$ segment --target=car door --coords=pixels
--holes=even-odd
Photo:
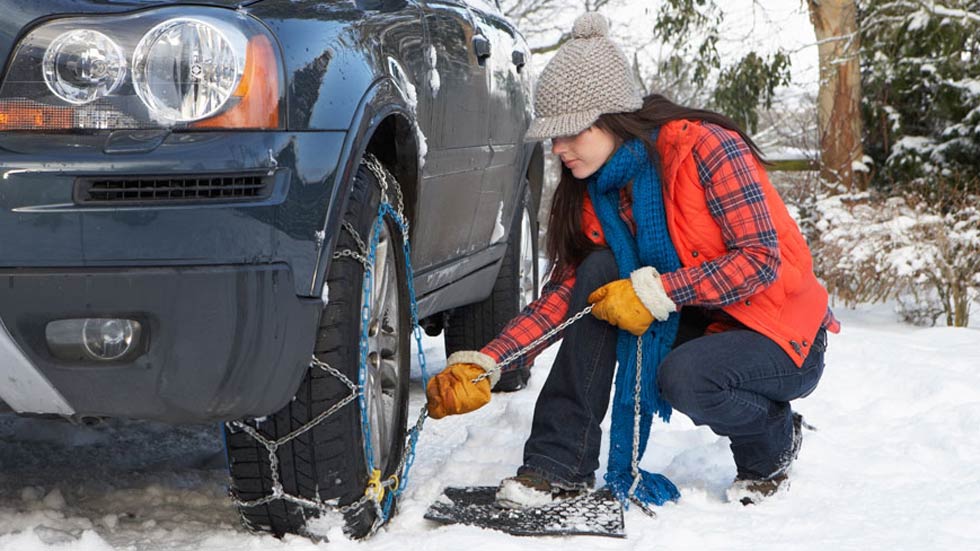
[[[480,246],[470,238],[474,228],[480,225],[477,214],[483,182],[483,172],[490,162],[491,152],[488,143],[488,79],[486,67],[487,41],[475,26],[467,5],[459,0],[422,0],[423,15],[429,39],[428,47],[424,53],[433,69],[424,87],[428,103],[427,122],[423,124],[427,150],[423,169],[417,220],[415,224],[413,260],[419,271],[440,266],[471,253]]]
[[[523,179],[524,151],[523,137],[531,121],[529,50],[523,37],[503,15],[492,0],[470,0],[471,9],[478,28],[491,43],[491,54],[487,61],[488,81],[489,119],[488,136],[491,153],[490,163],[484,173],[481,197],[476,218],[490,223],[475,226],[471,238],[482,247],[502,244],[515,211],[516,204]]]

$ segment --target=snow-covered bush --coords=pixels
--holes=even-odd
[[[886,196],[872,192],[824,197],[815,202],[815,235],[811,236],[815,267],[833,295],[850,305],[862,302],[877,302],[893,298],[898,300],[904,319],[916,323],[933,323],[943,315],[947,325],[967,326],[970,306],[980,295],[980,197],[968,191],[961,180],[941,180],[928,188],[898,196]]]

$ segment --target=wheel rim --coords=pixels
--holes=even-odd
[[[368,330],[365,387],[365,400],[375,467],[385,471],[389,459],[393,451],[391,443],[396,421],[397,393],[400,386],[400,367],[401,357],[399,329],[400,312],[396,252],[391,240],[387,224],[381,224],[380,234],[376,251],[374,275],[370,297],[371,309]],[[375,237],[376,227],[372,232],[371,239]]]
[[[522,310],[535,299],[534,263],[536,260],[533,253],[534,249],[533,244],[533,240],[536,236],[532,235],[532,231],[530,214],[526,206],[523,210],[521,225],[521,235],[519,265],[519,309]]]

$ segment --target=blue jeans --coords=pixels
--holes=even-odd
[[[662,394],[675,410],[688,415],[695,424],[708,426],[717,434],[729,437],[738,474],[759,478],[775,472],[792,445],[792,414],[789,401],[812,393],[822,375],[826,333],[821,328],[801,369],[777,344],[759,333],[746,329],[703,335],[706,322],[698,309],[684,308],[675,347],[658,368],[658,380]],[[530,470],[566,487],[582,487],[594,484],[594,473],[599,465],[601,425],[609,404],[616,361],[617,327],[588,315],[566,329],[557,357],[536,403],[531,433],[525,445],[523,472]],[[586,306],[588,295],[600,286],[619,278],[614,256],[608,248],[592,252],[578,267],[569,310],[572,315]],[[656,434],[652,434],[651,445],[656,445]]]

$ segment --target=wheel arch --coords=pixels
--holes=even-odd
[[[418,130],[414,106],[405,90],[409,83],[397,83],[393,78],[384,78],[375,82],[364,95],[354,116],[345,141],[340,161],[334,173],[330,204],[321,226],[322,238],[318,242],[317,267],[312,279],[310,290],[311,294],[320,294],[336,241],[343,213],[350,194],[353,178],[364,155],[369,152],[375,155],[396,178],[401,186],[404,199],[406,215],[411,228],[415,218],[419,186],[421,180],[420,139],[424,139]]]

